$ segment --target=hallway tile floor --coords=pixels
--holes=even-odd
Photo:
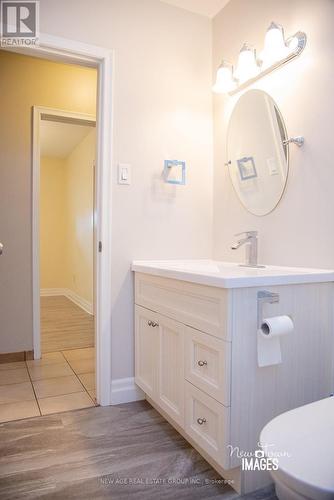
[[[12,421],[36,416],[45,415],[71,410],[86,408],[95,406],[95,352],[93,347],[46,353],[39,360],[0,364],[0,422]]]

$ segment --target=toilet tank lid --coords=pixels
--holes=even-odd
[[[260,436],[260,442],[267,456],[275,455],[278,459],[278,471],[273,474],[278,477],[299,492],[311,498],[334,498],[334,396],[295,409],[282,414],[270,421],[263,429]]]

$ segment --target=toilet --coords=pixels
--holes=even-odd
[[[276,493],[279,500],[325,500],[334,499],[334,397],[329,397],[284,413],[270,421],[263,429],[260,436],[260,442],[267,457],[278,456],[278,469],[270,472],[275,483]]]

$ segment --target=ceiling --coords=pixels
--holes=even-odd
[[[87,135],[92,128],[91,126],[81,125],[54,121],[42,120],[40,128],[40,134],[41,156],[53,157],[54,158],[65,159],[73,150]]]
[[[161,0],[161,1],[184,9],[210,18],[214,17],[230,0]]]

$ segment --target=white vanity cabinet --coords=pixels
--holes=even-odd
[[[257,451],[260,432],[267,422],[284,411],[328,396],[333,390],[333,282],[322,275],[323,280],[307,282],[273,285],[268,282],[261,286],[245,286],[223,287],[206,285],[202,276],[191,282],[173,273],[169,278],[139,267],[135,269],[135,381],[145,393],[149,401],[203,455],[224,478],[234,480],[232,486],[241,493],[246,493],[271,483],[269,472],[241,471],[241,460],[236,452],[231,454],[231,447],[247,452]],[[264,305],[264,314],[270,316],[285,314],[293,319],[295,328],[293,334],[281,338],[282,364],[259,368],[257,362],[257,293],[262,290],[279,293],[279,303]]]
[[[228,339],[230,334],[228,320],[228,294],[223,290],[184,282],[165,279],[136,273],[135,298],[135,366],[135,381],[149,397],[205,451],[223,468],[229,468],[230,458],[228,449],[230,426],[230,409],[231,343]],[[209,331],[209,335],[197,328]]]

